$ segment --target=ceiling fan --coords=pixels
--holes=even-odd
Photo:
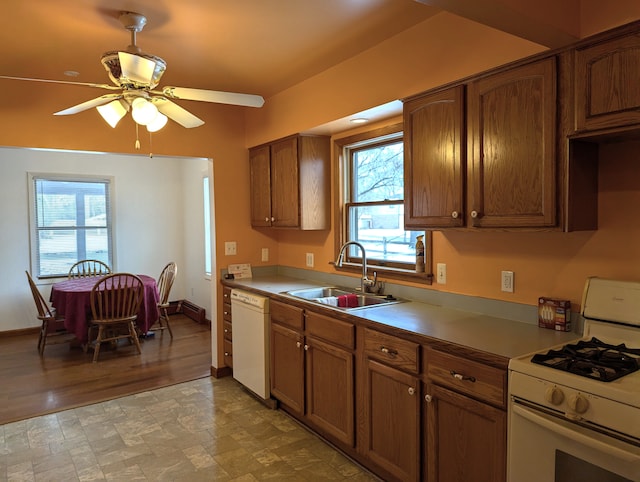
[[[110,51],[103,54],[101,61],[114,85],[5,76],[0,74],[0,78],[85,86],[120,92],[106,94],[55,113],[53,115],[67,115],[76,114],[95,107],[103,118],[113,127],[130,111],[134,120],[137,124],[146,126],[151,133],[163,128],[169,118],[186,128],[193,128],[201,125],[205,122],[169,99],[189,100],[254,107],[261,107],[264,103],[263,97],[257,95],[168,86],[155,91],[166,68],[166,63],[162,58],[142,52],[136,43],[136,34],[142,30],[147,21],[144,15],[132,12],[121,12],[119,19],[125,29],[131,31],[131,43],[125,51]]]

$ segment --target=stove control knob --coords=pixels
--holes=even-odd
[[[553,405],[560,405],[564,400],[564,395],[563,391],[559,388],[555,386],[551,386],[546,389],[545,396],[545,400]]]
[[[582,414],[586,412],[589,406],[589,402],[585,397],[578,393],[571,396],[568,401],[569,407],[577,413]]]

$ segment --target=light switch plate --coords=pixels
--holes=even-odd
[[[446,264],[444,263],[437,263],[437,283],[440,284],[446,284]]]
[[[261,255],[261,259],[264,263],[265,262],[269,260],[269,249],[267,248],[262,248]]]
[[[234,241],[228,241],[230,242],[225,242],[225,255],[236,255],[237,253],[237,243]]]

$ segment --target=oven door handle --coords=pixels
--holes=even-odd
[[[589,437],[577,431],[571,429],[559,423],[556,423],[536,413],[529,409],[514,403],[511,408],[514,413],[550,431],[580,443],[597,451],[616,458],[616,459],[631,463],[640,463],[640,456],[621,449],[602,442],[594,438]]]

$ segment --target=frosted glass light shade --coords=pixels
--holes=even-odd
[[[118,99],[106,104],[95,107],[104,120],[114,129],[118,123],[127,112],[127,109],[121,100]]]
[[[142,97],[137,97],[132,103],[132,116],[135,122],[141,125],[147,125],[154,120],[158,113],[156,106]]]
[[[167,116],[159,112],[158,112],[154,119],[149,123],[146,127],[149,132],[156,132],[163,128],[166,124],[168,120]]]

